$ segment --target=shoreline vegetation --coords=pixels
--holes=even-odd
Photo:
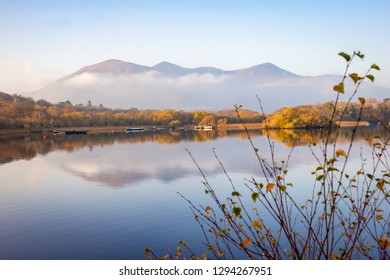
[[[39,130],[27,130],[23,128],[0,129],[0,137],[4,136],[13,135],[22,135],[34,133],[42,133],[44,134],[53,133],[54,130],[59,131],[63,131],[82,130],[86,131],[90,134],[109,133],[124,133],[127,126],[104,126],[100,127],[92,126],[78,127],[73,127],[46,128]],[[266,129],[275,130],[295,130],[300,128],[268,128],[267,129],[263,123],[243,123],[239,124],[226,124],[218,125],[212,129],[219,130],[245,130],[245,128],[249,130],[262,130]],[[360,122],[346,121],[342,121],[338,124],[340,127],[369,126],[369,122]],[[143,126],[144,130],[159,130],[164,129],[168,130],[173,128],[165,127]],[[196,125],[187,125],[187,126],[176,128],[179,130],[195,130]],[[302,129],[322,129],[320,128],[301,128]]]
[[[240,120],[237,116],[234,109],[225,109],[213,112],[199,110],[195,111],[173,110],[168,109],[164,110],[139,109],[135,108],[123,109],[115,109],[107,108],[102,105],[92,105],[91,100],[86,104],[80,104],[74,105],[68,101],[53,104],[44,100],[35,100],[18,95],[11,95],[0,91],[0,135],[19,133],[48,132],[55,130],[86,130],[96,132],[124,131],[126,127],[162,128],[167,129],[192,129],[196,126],[211,126],[215,129],[244,129],[244,125],[249,129],[262,129],[266,128],[281,129],[302,129],[325,128],[329,126],[354,127],[358,121],[360,103],[349,102],[347,106],[345,102],[330,102],[312,105],[305,105],[283,108],[269,114],[260,113],[256,111],[240,108]],[[359,126],[383,124],[388,125],[390,118],[390,97],[380,102],[375,99],[367,99],[360,118]],[[329,120],[332,110],[336,111],[332,122]]]

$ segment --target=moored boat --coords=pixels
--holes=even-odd
[[[87,134],[87,130],[53,130],[53,134],[56,135],[72,135]]]
[[[76,135],[87,134],[87,131],[85,130],[70,130],[68,131],[64,131],[64,134],[67,135]]]
[[[126,133],[131,132],[139,132],[144,130],[144,128],[142,127],[129,127],[131,128],[126,128],[125,131]]]

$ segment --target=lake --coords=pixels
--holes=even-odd
[[[66,136],[62,135],[35,135],[0,138],[0,259],[144,259],[143,252],[145,247],[150,247],[160,256],[176,249],[178,240],[185,240],[197,254],[205,251],[201,229],[195,221],[189,205],[178,193],[182,194],[196,204],[208,205],[210,199],[205,195],[202,176],[186,150],[190,151],[210,182],[221,195],[229,195],[232,191],[228,181],[213,153],[214,148],[236,186],[244,188],[245,179],[255,178],[261,179],[262,175],[255,156],[244,131],[148,131],[133,133],[114,133]],[[306,144],[320,140],[321,131],[276,130],[270,132],[270,138],[274,141],[277,160],[286,159],[294,146],[290,162],[289,177],[299,190],[295,195],[306,197],[315,179],[309,174],[317,165]],[[365,141],[360,136],[355,140],[356,148],[352,154],[351,165],[358,167],[360,163],[360,148],[366,149]],[[252,138],[261,153],[268,146],[267,139],[262,131],[250,131]],[[366,127],[361,129],[358,133],[388,135],[383,129]],[[346,140],[352,131],[343,128],[339,146],[346,149],[348,144]]]

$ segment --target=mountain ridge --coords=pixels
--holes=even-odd
[[[203,66],[190,68],[181,66],[167,61],[163,61],[152,66],[147,66],[121,60],[117,59],[109,59],[104,61],[89,65],[83,67],[71,74],[58,79],[62,81],[84,73],[92,73],[118,75],[118,74],[127,75],[136,74],[149,71],[157,71],[164,75],[172,74],[173,71],[176,75],[202,74],[210,73],[211,74],[234,74],[238,73],[242,75],[242,73],[264,72],[271,71],[275,72],[286,73],[291,76],[297,77],[301,75],[298,75],[283,69],[269,62],[254,65],[249,67],[232,70],[225,70],[210,66]],[[177,73],[178,71],[182,71],[181,73]]]
[[[302,76],[281,68],[269,62],[254,65],[250,67],[232,70],[225,70],[208,66],[188,68],[166,61],[150,66],[141,65],[117,59],[109,59],[98,63],[85,66],[74,72],[55,81],[42,89],[28,93],[31,97],[44,99],[54,102],[68,100],[74,103],[85,103],[89,100],[111,107],[131,107],[157,109],[174,109],[195,110],[200,109],[215,110],[231,107],[235,104],[243,104],[245,108],[258,110],[255,96],[260,94],[267,112],[283,107],[308,104],[314,104],[334,100],[335,94],[332,87],[342,79],[342,75]],[[360,91],[364,97],[382,99],[390,95],[390,89],[363,82]],[[347,90],[353,86],[353,82],[346,82]],[[348,98],[346,94],[340,98]]]

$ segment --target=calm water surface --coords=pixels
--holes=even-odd
[[[209,204],[208,198],[205,194],[201,175],[185,149],[189,149],[214,187],[223,195],[232,192],[228,182],[213,154],[214,148],[237,186],[244,187],[245,179],[253,177],[261,179],[261,174],[245,133],[241,131],[214,131],[202,132],[180,131],[162,131],[137,133],[63,136],[41,135],[1,138],[0,144],[0,259],[143,259],[144,247],[151,247],[159,256],[175,250],[177,241],[184,240],[198,253],[204,252],[202,232],[195,221],[188,205],[176,192],[181,193],[195,203]],[[270,136],[275,143],[278,161],[286,158],[294,146],[289,175],[297,190],[296,195],[304,197],[309,192],[313,182],[309,175],[315,164],[306,144],[314,140],[318,141],[321,133],[317,131],[273,131]],[[258,131],[252,131],[252,138],[262,151],[267,145],[267,139]],[[358,167],[360,147],[365,145],[363,139],[357,139],[357,149],[351,159]],[[364,134],[387,133],[366,128]],[[347,136],[351,131],[345,130],[343,135]],[[340,145],[347,145],[342,138]]]

